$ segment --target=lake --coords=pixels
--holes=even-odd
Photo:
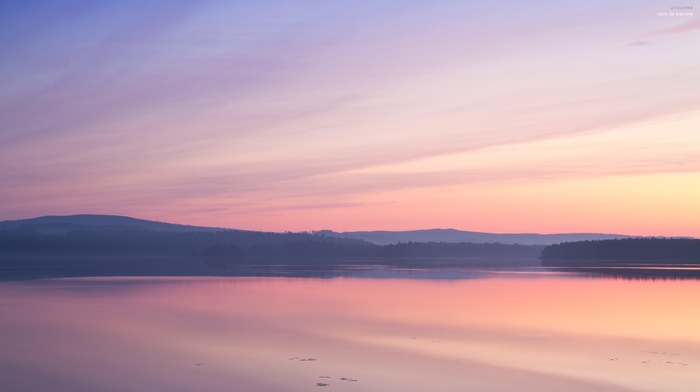
[[[480,391],[700,391],[700,279],[629,279],[528,268],[508,270],[404,270],[381,268],[360,270],[333,278],[271,277],[127,277],[51,279],[0,283],[0,379],[5,391]]]

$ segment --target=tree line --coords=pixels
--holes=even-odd
[[[688,238],[650,238],[631,238],[608,240],[566,242],[545,247],[542,251],[541,257],[544,265],[598,264],[625,263],[657,264],[700,263],[700,240]]]
[[[359,240],[318,235],[311,233],[269,233],[238,231],[198,232],[183,233],[129,230],[118,231],[104,230],[76,230],[61,234],[50,234],[27,230],[0,230],[0,255],[99,255],[122,256],[185,256],[223,263],[247,260],[277,259],[284,260],[297,258],[318,259],[381,258],[446,258],[469,257],[538,257],[543,247],[537,246],[491,243],[456,243],[434,242],[424,243],[412,242],[387,245],[379,245]]]

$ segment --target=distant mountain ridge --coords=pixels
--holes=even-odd
[[[460,242],[481,243],[494,243],[532,245],[550,245],[565,242],[592,240],[619,239],[633,237],[628,235],[592,233],[535,234],[537,233],[504,234],[464,231],[453,229],[428,229],[426,230],[400,231],[377,231],[335,232],[328,230],[320,231],[316,234],[334,237],[357,239],[382,245],[410,242],[441,242],[456,243]]]
[[[316,231],[314,235],[320,237],[359,240],[381,245],[385,245],[412,242],[436,242],[457,243],[461,242],[480,243],[494,243],[532,245],[549,245],[564,242],[629,238],[633,236],[617,234],[586,233],[542,234],[530,233],[504,234],[464,231],[453,229],[427,229],[408,231],[372,231],[336,232],[329,230]],[[0,221],[0,230],[33,230],[45,233],[61,234],[76,230],[98,231],[103,230],[141,230],[161,232],[201,232],[224,231],[245,231],[228,228],[206,227],[161,222],[116,215],[81,214],[62,216],[45,216],[28,219]]]
[[[15,230],[19,229],[28,230],[34,230],[42,232],[59,234],[75,230],[142,230],[164,232],[205,232],[227,230],[231,229],[185,225],[146,220],[124,216],[110,215],[83,214],[78,215],[58,216],[45,216],[28,219],[0,221],[0,230]]]

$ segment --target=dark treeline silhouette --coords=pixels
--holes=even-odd
[[[209,247],[219,244],[246,247],[261,245],[279,245],[309,240],[317,237],[308,233],[275,233],[240,231],[233,230],[206,232],[168,232],[137,230],[75,230],[60,234],[53,234],[30,230],[0,230],[0,254],[19,255],[130,255],[197,256]],[[333,238],[327,238],[323,242],[351,244],[363,244],[363,241]]]
[[[42,277],[85,276],[231,275],[282,274],[286,276],[312,273],[331,276],[349,265],[411,267],[415,268],[523,265],[540,265],[536,258],[541,255],[543,266],[575,269],[578,274],[589,268],[591,274],[600,274],[600,267],[616,266],[615,275],[658,276],[657,271],[635,269],[635,265],[657,265],[700,264],[700,239],[641,238],[571,242],[548,246],[538,246],[492,243],[413,242],[379,245],[359,240],[305,233],[272,233],[231,230],[186,232],[112,229],[99,228],[62,232],[26,229],[0,230],[0,279],[22,279]],[[681,277],[697,271],[668,271],[668,277]],[[624,271],[619,268],[631,268],[635,270]]]
[[[466,242],[458,243],[436,242],[407,242],[382,246],[382,256],[389,258],[409,258],[413,257],[428,258],[440,258],[445,257],[452,258],[463,257],[468,254],[471,257],[528,257],[537,258],[540,254],[544,246],[540,245],[526,245],[494,243],[470,243]]]
[[[267,244],[260,244],[245,248],[239,246],[218,244],[208,248],[203,253],[204,260],[215,265],[223,265],[249,262],[282,261],[292,261],[301,259],[305,261],[320,260],[353,260],[357,261],[368,260],[401,260],[459,258],[537,258],[544,246],[535,246],[491,243],[487,244],[477,243],[439,243],[435,242],[423,243],[412,242],[386,245],[377,245],[369,243],[348,243],[311,239],[302,241],[292,242],[279,245]]]
[[[205,232],[167,232],[136,230],[76,230],[60,233],[21,229],[17,230],[0,230],[0,278],[56,276],[135,275],[188,275],[227,274],[226,269],[256,266],[282,265],[295,266],[330,266],[340,263],[381,263],[386,260],[389,264],[411,263],[419,260],[428,266],[434,259],[455,260],[482,258],[487,259],[526,258],[536,260],[543,246],[459,243],[407,243],[388,245],[378,245],[359,240],[321,236],[308,233],[273,233],[238,231],[234,230]]]
[[[272,233],[237,231],[199,232],[182,233],[126,230],[120,231],[98,230],[80,230],[59,234],[50,234],[27,230],[0,230],[0,255],[86,255],[193,256],[240,259],[249,257],[254,259],[271,258],[368,258],[489,257],[537,257],[544,246],[537,246],[491,243],[452,243],[438,242],[420,243],[414,242],[386,245],[377,245],[359,240],[320,236],[308,233]]]
[[[541,257],[544,266],[591,265],[636,264],[700,264],[700,240],[683,238],[631,238],[625,239],[590,241],[569,242],[548,246],[543,249]]]

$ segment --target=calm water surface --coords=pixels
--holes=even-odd
[[[524,270],[517,273],[467,271],[452,281],[444,271],[378,275],[384,277],[317,279],[295,278],[79,278],[0,283],[0,379],[6,391],[561,391],[700,391],[700,280],[634,280],[581,277],[564,273],[543,273]]]

